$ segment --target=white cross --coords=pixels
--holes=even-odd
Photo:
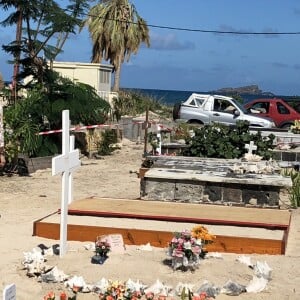
[[[60,257],[66,254],[67,230],[67,223],[68,205],[72,200],[72,172],[76,170],[80,165],[79,154],[79,150],[77,149],[74,150],[74,137],[70,137],[69,133],[70,129],[69,110],[64,110],[62,113],[62,154],[57,156],[52,159],[52,175],[62,174],[62,185],[61,208],[60,235]]]
[[[154,150],[156,150],[157,155],[161,155],[161,128],[159,124],[157,124],[157,133],[158,147]]]
[[[248,154],[253,154],[253,151],[257,150],[257,146],[255,145],[253,141],[250,141],[250,144],[247,144],[246,143],[245,148],[248,149]]]

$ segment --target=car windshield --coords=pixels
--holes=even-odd
[[[239,102],[234,99],[232,99],[232,100],[237,107],[245,114],[249,114],[249,113],[240,102]]]

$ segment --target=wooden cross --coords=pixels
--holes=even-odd
[[[246,143],[245,148],[248,149],[248,154],[253,154],[253,151],[257,150],[257,146],[255,145],[253,141],[250,141],[250,144],[247,144]]]
[[[76,170],[80,165],[79,154],[79,150],[77,149],[74,150],[74,137],[70,137],[69,133],[70,129],[69,110],[64,110],[62,113],[62,154],[57,156],[52,159],[52,175],[62,174],[62,184],[61,207],[60,236],[60,258],[66,254],[67,230],[67,225],[68,205],[72,200],[72,172]]]

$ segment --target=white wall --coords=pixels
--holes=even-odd
[[[93,87],[98,91],[102,91],[111,92],[111,78],[113,67],[112,65],[99,64],[91,63],[67,62],[53,62],[53,69],[58,72],[63,76],[65,76],[73,80],[91,85]],[[101,82],[101,78],[103,81],[103,78],[109,79],[104,82]],[[107,76],[101,76],[104,72]]]

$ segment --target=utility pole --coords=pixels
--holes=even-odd
[[[144,131],[145,129],[144,136],[144,157],[146,156],[147,152],[148,135],[148,130],[149,124],[148,126],[149,114],[149,109],[148,104],[146,110],[146,115],[144,125]]]

